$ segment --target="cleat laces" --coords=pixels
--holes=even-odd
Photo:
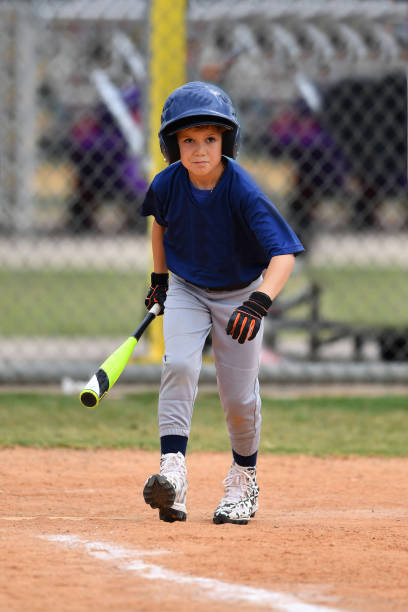
[[[184,501],[187,487],[187,479],[186,481],[187,472],[185,463],[185,459],[182,453],[178,452],[179,453],[169,453],[161,456],[160,461],[160,474],[166,477],[173,486],[176,492],[176,501]]]
[[[226,477],[223,481],[223,485],[225,489],[225,494],[222,502],[233,503],[253,497],[258,491],[258,488],[256,482],[256,468],[248,468],[237,466],[234,461]]]

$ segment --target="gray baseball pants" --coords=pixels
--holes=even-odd
[[[241,344],[227,335],[225,329],[231,314],[262,282],[261,276],[244,289],[224,292],[214,292],[196,287],[172,273],[166,299],[163,324],[165,346],[158,411],[160,437],[166,435],[177,435],[189,437],[193,409],[198,387],[198,381],[202,363],[202,353],[206,337],[212,328],[212,343],[220,398],[225,415],[232,449],[242,456],[249,456],[256,452],[259,444],[261,419],[261,402],[259,391],[258,375],[263,332],[263,321],[255,339]]]

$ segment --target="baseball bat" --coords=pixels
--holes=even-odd
[[[161,306],[156,303],[149,311],[133,334],[124,342],[102,363],[97,371],[90,379],[85,387],[80,394],[80,400],[83,406],[91,408],[96,407],[105,395],[114,385],[125,368],[138,341],[147,327],[160,312]]]

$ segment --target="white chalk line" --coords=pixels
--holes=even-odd
[[[324,606],[306,603],[287,593],[276,592],[265,589],[229,583],[216,579],[194,576],[168,569],[144,560],[145,557],[157,556],[170,553],[167,551],[151,551],[122,548],[116,545],[99,541],[91,541],[83,539],[75,535],[59,535],[37,536],[43,539],[73,548],[84,548],[89,555],[100,560],[108,562],[115,562],[120,569],[137,573],[141,577],[145,579],[166,581],[178,585],[194,586],[209,598],[217,601],[250,603],[277,611],[284,612],[340,612],[340,610]]]

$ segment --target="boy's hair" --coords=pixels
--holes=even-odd
[[[235,158],[238,152],[240,128],[234,107],[230,99],[224,91],[217,86],[199,81],[194,81],[186,84],[174,90],[166,100],[161,117],[161,127],[159,133],[160,144],[162,152],[169,163],[173,163],[181,159],[176,134],[180,130],[195,126],[214,125],[224,127],[222,154]]]

